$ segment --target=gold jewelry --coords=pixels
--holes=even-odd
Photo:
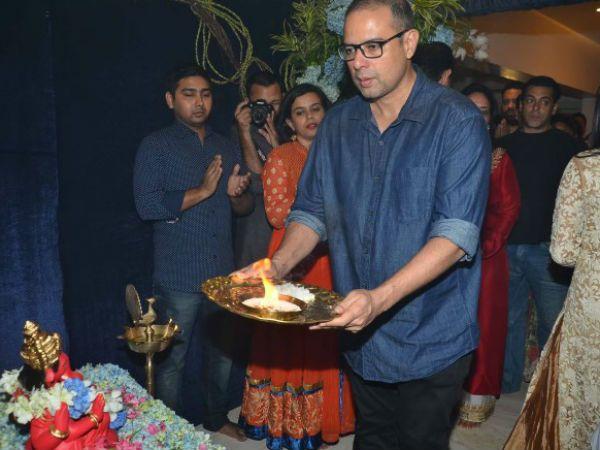
[[[98,428],[99,426],[99,421],[98,417],[94,414],[89,414],[89,416],[88,416],[93,423],[95,424],[95,428]]]
[[[69,435],[69,431],[62,431],[58,430],[53,424],[51,425],[50,426],[50,434],[55,437],[62,440],[66,439]]]
[[[24,339],[20,354],[23,360],[27,365],[36,370],[42,371],[50,367],[58,361],[62,348],[61,338],[57,333],[49,334],[40,329],[37,323],[30,321],[26,321],[23,329]]]

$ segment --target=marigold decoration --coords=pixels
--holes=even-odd
[[[212,75],[211,81],[217,84],[238,83],[241,94],[245,96],[245,83],[248,70],[252,64],[256,64],[263,70],[271,70],[267,64],[253,55],[253,45],[250,33],[239,16],[230,9],[213,0],[175,0],[189,5],[192,11],[198,18],[199,24],[195,42],[195,56],[197,64],[210,71]],[[225,74],[223,70],[218,68],[209,55],[209,50],[213,39],[216,40],[225,58],[235,71],[230,75]],[[234,37],[237,44],[237,55],[229,35]]]

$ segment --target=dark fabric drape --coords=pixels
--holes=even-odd
[[[4,3],[0,17],[0,119],[0,355],[0,371],[21,365],[19,351],[22,340],[22,326],[26,319],[38,321],[43,328],[60,332],[67,346],[68,342],[62,307],[62,283],[60,267],[58,263],[58,232],[56,212],[58,193],[56,165],[56,127],[54,109],[55,96],[52,71],[53,59],[50,46],[52,31],[48,6],[44,1]]]

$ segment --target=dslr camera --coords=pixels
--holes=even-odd
[[[265,124],[268,116],[273,110],[273,107],[263,99],[259,99],[249,103],[248,106],[250,109],[252,123],[258,128],[262,128]]]

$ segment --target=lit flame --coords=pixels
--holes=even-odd
[[[277,288],[269,279],[266,274],[271,268],[271,263],[270,259],[266,258],[259,261],[254,264],[253,268],[258,271],[264,287],[265,293],[263,298],[261,299],[260,306],[262,308],[274,309],[276,305],[279,301],[279,293]]]

